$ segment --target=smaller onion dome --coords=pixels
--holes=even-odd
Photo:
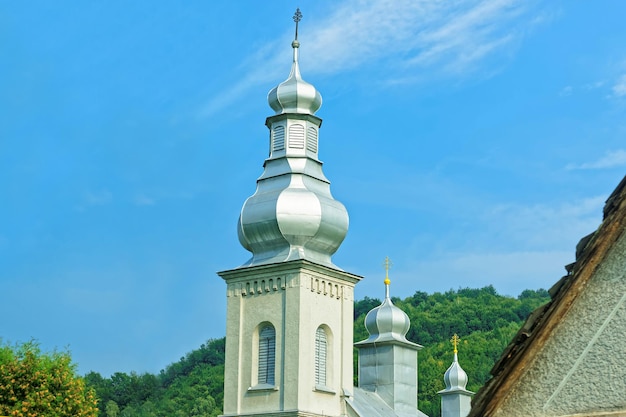
[[[465,371],[463,370],[458,362],[458,344],[461,339],[455,333],[454,335],[450,341],[454,346],[454,358],[453,362],[444,374],[444,381],[446,388],[438,393],[443,395],[458,394],[473,394],[473,393],[465,389],[468,381],[468,377]]]
[[[468,377],[465,371],[461,367],[458,362],[458,356],[456,352],[454,354],[454,361],[447,370],[444,375],[444,381],[447,388],[443,391],[458,390],[465,390],[468,381]]]
[[[322,101],[322,97],[315,87],[302,79],[300,72],[298,60],[298,49],[300,44],[297,38],[292,42],[293,54],[293,62],[290,74],[286,80],[275,87],[268,93],[268,102],[271,108],[278,114],[293,113],[314,115],[317,110],[321,107]]]
[[[414,345],[406,339],[406,335],[410,327],[410,321],[408,315],[403,311],[392,303],[389,294],[389,289],[390,281],[387,275],[385,280],[386,296],[382,304],[368,312],[365,319],[365,326],[370,336],[365,342],[396,341]],[[386,262],[387,269],[390,262],[387,257]]]

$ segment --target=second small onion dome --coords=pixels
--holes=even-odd
[[[454,358],[453,362],[444,374],[444,380],[446,387],[445,389],[438,392],[441,395],[450,395],[454,394],[471,395],[474,393],[466,390],[468,379],[466,372],[463,370],[458,362],[458,344],[461,340],[456,333],[450,341],[454,346]]]
[[[444,380],[446,387],[442,392],[451,391],[465,390],[468,381],[468,377],[465,371],[461,367],[458,362],[458,357],[456,351],[454,354],[454,361],[444,374]]]
[[[364,343],[373,342],[396,341],[414,345],[406,339],[406,335],[410,327],[410,321],[407,314],[393,304],[389,296],[389,279],[385,278],[386,296],[382,304],[368,312],[365,319],[365,326],[370,336]]]
[[[300,72],[298,60],[298,49],[300,44],[297,39],[292,42],[293,54],[293,62],[290,74],[287,80],[272,89],[268,94],[268,102],[271,108],[278,114],[293,113],[314,115],[317,110],[321,107],[322,101],[322,97],[315,87],[302,79]]]

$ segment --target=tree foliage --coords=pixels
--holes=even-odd
[[[409,316],[411,323],[408,339],[425,347],[419,351],[418,372],[419,409],[432,417],[440,415],[440,399],[436,392],[444,388],[443,375],[453,359],[452,347],[448,340],[456,333],[462,338],[459,348],[459,360],[469,377],[468,390],[476,391],[487,381],[491,368],[529,313],[550,298],[546,290],[525,290],[517,298],[499,295],[492,285],[479,289],[466,288],[431,294],[419,291],[406,299],[392,298],[393,302]],[[108,379],[93,371],[85,376],[88,385],[94,387],[100,400],[100,416],[105,417],[161,417],[170,416],[215,417],[221,413],[223,405],[224,360],[225,338],[209,341],[171,365],[157,375],[115,373]],[[355,302],[354,341],[365,340],[368,335],[364,325],[364,318],[369,311],[382,303],[379,299],[366,297]]]
[[[84,381],[77,375],[69,353],[64,352],[42,353],[38,345],[34,342],[29,342],[24,344],[15,346],[5,345],[0,346],[0,415],[21,417],[40,416],[73,417],[77,416],[94,417],[98,415],[97,401],[94,390],[86,387]]]
[[[468,389],[475,392],[487,381],[491,369],[530,312],[549,300],[549,293],[544,290],[525,290],[516,298],[499,295],[492,285],[479,289],[462,288],[441,293],[428,294],[420,291],[405,299],[391,298],[395,305],[407,313],[412,324],[406,338],[425,347],[419,351],[418,372],[418,397],[419,409],[430,416],[440,416],[440,399],[437,392],[445,388],[443,376],[453,359],[452,347],[449,341],[453,334],[458,334],[461,338],[459,349],[459,362],[469,376]],[[368,335],[363,323],[366,312],[362,312],[355,320],[355,341],[365,340]]]
[[[223,401],[224,361],[225,338],[209,341],[171,365],[157,375],[146,373],[142,374],[117,372],[109,378],[102,377],[99,373],[91,372],[85,376],[87,383],[95,389],[100,400],[100,415],[106,417],[215,417],[221,414]]]

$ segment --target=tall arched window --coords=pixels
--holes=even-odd
[[[266,325],[261,330],[259,334],[258,379],[258,384],[264,384],[275,385],[275,347],[276,339],[274,326]]]
[[[326,386],[327,355],[327,339],[325,330],[319,326],[316,332],[315,343],[315,384],[319,386]]]

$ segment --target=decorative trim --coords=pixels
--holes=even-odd
[[[241,296],[259,295],[286,289],[285,288],[285,281],[284,277],[277,277],[275,278],[267,278],[257,279],[239,283],[239,292]]]
[[[344,291],[344,286],[327,280],[312,276],[310,278],[310,288],[311,292],[316,292],[323,295],[338,299],[342,298]]]

